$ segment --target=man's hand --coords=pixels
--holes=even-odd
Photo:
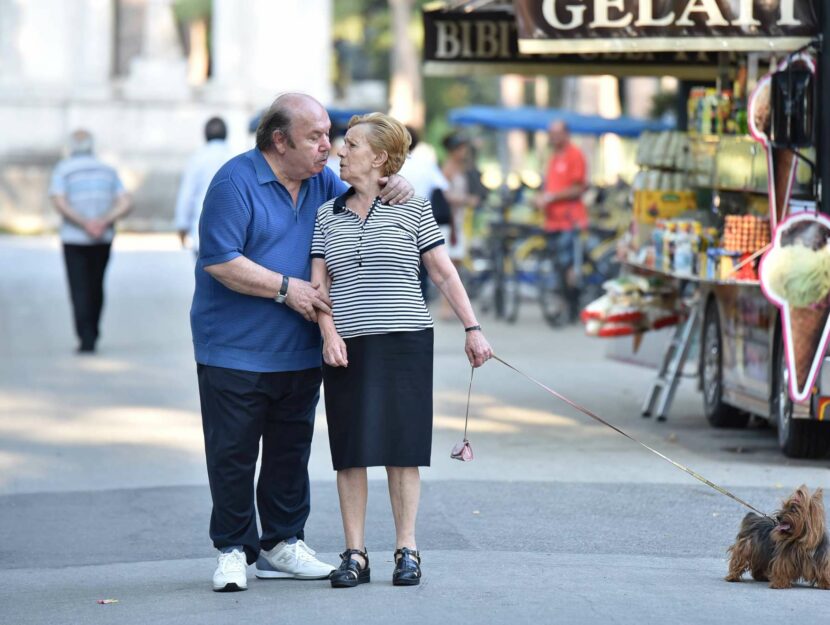
[[[409,200],[414,196],[414,189],[410,183],[404,178],[396,174],[378,179],[381,186],[380,198],[383,203],[389,205],[396,205],[403,204]]]
[[[285,304],[302,315],[307,321],[317,322],[317,309],[326,313],[331,314],[331,304],[329,298],[319,290],[319,284],[314,284],[295,278],[290,278],[285,303]]]
[[[323,335],[323,357],[326,364],[333,367],[348,367],[347,350],[346,345],[342,338],[335,332]]]

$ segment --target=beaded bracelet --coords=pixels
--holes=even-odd
[[[473,326],[467,327],[465,328],[465,332],[479,331],[482,329],[480,325],[475,325]]]

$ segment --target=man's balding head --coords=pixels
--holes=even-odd
[[[325,167],[331,148],[329,137],[331,123],[326,109],[315,99],[304,94],[288,93],[278,97],[264,114],[257,130],[257,146],[281,179],[300,181],[322,172]]]
[[[279,96],[263,114],[256,132],[256,145],[262,151],[267,151],[272,149],[274,145],[274,133],[278,132],[283,136],[290,147],[294,147],[291,131],[293,124],[297,118],[301,117],[305,118],[319,115],[321,111],[325,113],[325,108],[314,98],[305,94],[297,93],[286,93]]]

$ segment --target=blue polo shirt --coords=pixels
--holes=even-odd
[[[321,341],[318,326],[286,306],[275,303],[272,299],[245,295],[227,288],[205,271],[205,267],[226,262],[241,256],[272,270],[305,280],[310,280],[310,250],[317,209],[322,203],[346,191],[345,185],[329,168],[302,182],[296,206],[287,190],[276,177],[261,152],[255,148],[232,159],[219,169],[208,188],[199,224],[200,243],[194,296],[191,309],[191,324],[196,362],[201,364],[257,372],[297,371],[321,366]]]

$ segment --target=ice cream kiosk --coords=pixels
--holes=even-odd
[[[722,52],[717,83],[687,89],[687,131],[644,137],[638,158],[641,171],[634,185],[634,222],[625,260],[629,274],[611,286],[606,296],[587,308],[584,317],[588,331],[601,336],[639,335],[674,310],[678,324],[644,406],[644,415],[664,419],[683,367],[695,342],[699,345],[698,371],[705,416],[714,427],[744,427],[754,414],[776,426],[782,452],[791,457],[821,457],[830,449],[830,363],[825,366],[830,328],[830,220],[824,215],[830,204],[822,201],[822,188],[830,189],[830,155],[816,147],[830,145],[830,46],[821,43],[830,41],[830,4],[811,0],[616,0],[531,2],[516,1],[520,51],[527,53],[563,53],[567,51],[633,54]]]
[[[670,326],[675,329],[643,408],[644,415],[665,419],[684,366],[694,359],[706,417],[714,427],[743,427],[754,414],[776,426],[781,450],[790,457],[823,457],[830,449],[830,368],[827,353],[830,325],[830,202],[822,198],[822,189],[830,189],[830,19],[830,2],[811,0],[516,0],[512,3],[462,2],[425,16],[425,68],[456,60],[443,66],[473,73],[488,64],[503,72],[562,74],[674,75],[681,79],[680,131],[648,134],[641,138],[638,154],[640,172],[634,182],[632,230],[624,253],[626,275],[608,286],[607,295],[586,308],[582,316],[589,334],[612,337],[632,335],[635,348],[645,332]],[[515,19],[515,27],[498,20],[482,22],[495,5]]]

